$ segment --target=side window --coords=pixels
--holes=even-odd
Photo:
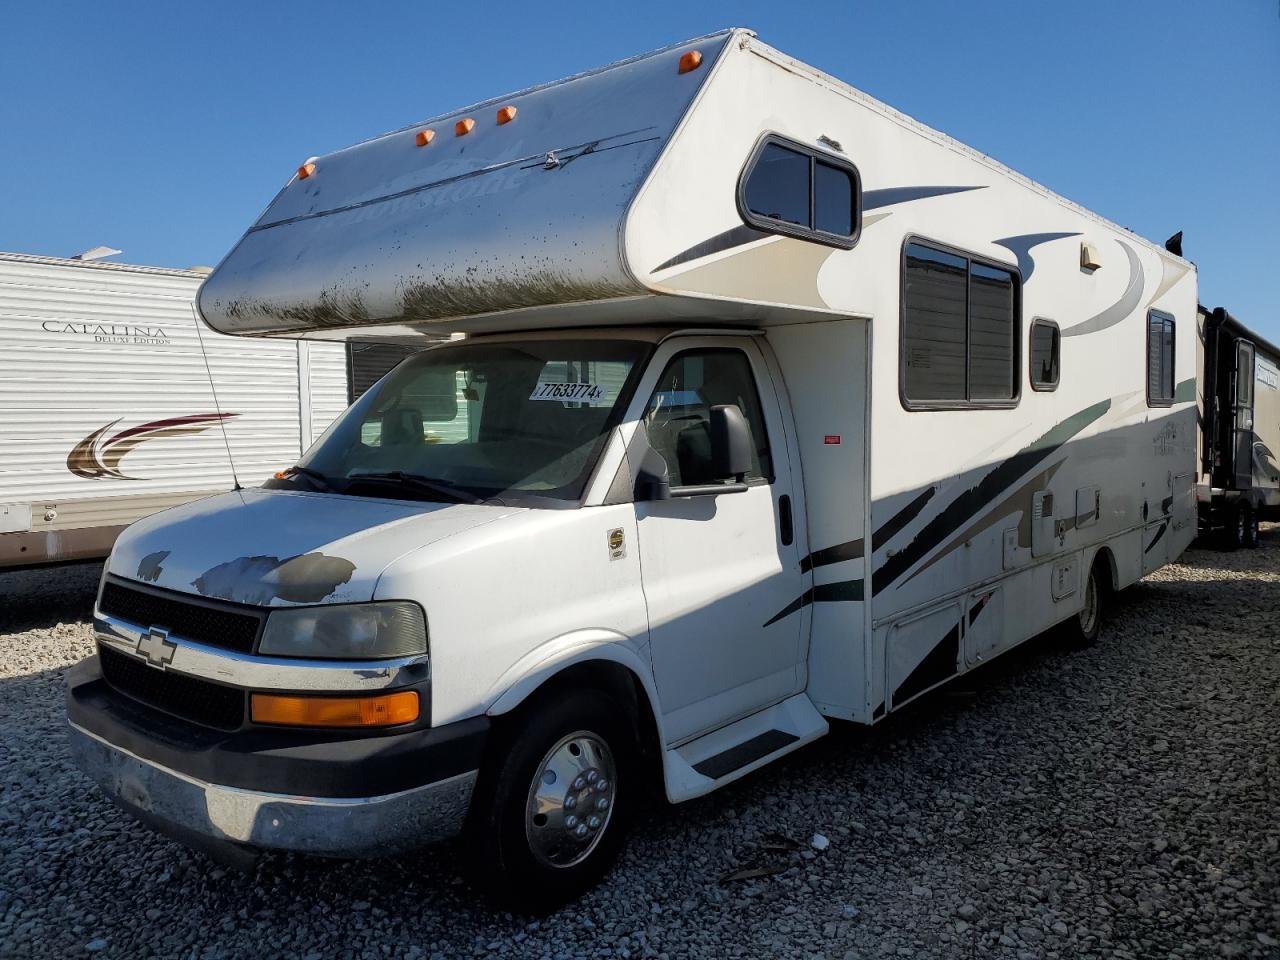
[[[1175,379],[1174,358],[1175,322],[1173,317],[1153,310],[1148,315],[1147,348],[1147,397],[1149,406],[1166,406],[1173,404]]]
[[[859,233],[861,193],[857,169],[843,158],[820,152],[780,137],[768,137],[756,151],[741,178],[739,190],[739,209],[745,222],[767,232],[782,233],[838,247],[849,248],[855,244]]]
[[[1055,322],[1037,317],[1031,322],[1029,351],[1030,361],[1030,382],[1033,389],[1039,391],[1052,391],[1058,387],[1060,376],[1060,330]]]
[[[902,399],[908,408],[971,406],[1013,406],[1018,399],[1018,377],[1020,281],[1015,271],[997,264],[984,262],[962,253],[911,241],[903,253],[902,328],[900,380]]]
[[[753,442],[752,466],[747,481],[772,481],[773,476],[769,442],[758,392],[747,354],[738,349],[707,348],[683,352],[674,357],[664,369],[645,412],[649,443],[667,462],[672,487],[706,484],[715,480],[711,475],[710,410],[715,405],[734,404],[741,410],[750,429]]]

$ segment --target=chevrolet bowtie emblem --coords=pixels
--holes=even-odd
[[[177,648],[176,644],[168,640],[168,630],[153,625],[148,631],[140,636],[136,648],[137,652],[145,657],[150,665],[162,669],[172,660]]]

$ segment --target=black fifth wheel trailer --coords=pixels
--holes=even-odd
[[[1202,360],[1201,476],[1197,491],[1199,535],[1228,549],[1256,546],[1259,520],[1280,519],[1280,463],[1276,460],[1280,445],[1280,349],[1248,329],[1220,306],[1211,311],[1201,307],[1203,353]]]

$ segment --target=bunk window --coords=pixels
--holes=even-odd
[[[1030,382],[1033,389],[1039,391],[1052,391],[1058,387],[1060,372],[1060,331],[1058,325],[1050,320],[1038,318],[1031,322],[1029,351],[1030,361]]]
[[[963,253],[912,241],[904,247],[900,385],[903,404],[909,409],[967,406],[1011,406],[1017,403],[1019,382],[1017,371],[1020,281],[1014,270]]]
[[[762,142],[747,165],[739,186],[739,208],[744,221],[762,231],[784,234],[848,249],[856,243],[860,227],[860,184],[856,167],[842,158],[816,151],[795,142],[772,136]]]
[[[1173,317],[1153,310],[1148,315],[1147,348],[1147,398],[1149,406],[1167,406],[1173,404],[1175,384],[1174,354],[1175,332],[1175,322]]]

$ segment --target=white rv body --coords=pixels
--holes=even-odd
[[[148,519],[121,539],[108,566],[111,579],[276,610],[297,604],[245,561],[257,556],[340,559],[343,578],[327,577],[322,604],[408,599],[422,605],[430,628],[431,728],[529,715],[548,682],[624,670],[652,723],[670,800],[700,796],[826,733],[829,717],[868,723],[1059,622],[1087,615],[1093,571],[1118,590],[1179,555],[1195,534],[1195,266],[740,31],[730,31],[415,125],[317,160],[309,177],[291,181],[201,290],[199,308],[212,327],[232,335],[399,339],[440,331],[470,335],[439,353],[591,339],[635,342],[647,352],[574,509],[541,509],[515,495],[475,504],[395,506],[360,517],[330,508],[341,494],[305,489],[236,494]],[[654,409],[686,402],[666,380],[669,360],[713,350],[746,359],[773,468],[729,490],[651,497],[639,494],[659,441]],[[1012,395],[1001,402],[935,402],[908,395],[905,370],[944,369],[946,347],[903,346],[905,257],[920,244],[966,263],[966,331],[996,329],[972,291],[989,272],[1006,278],[1013,301]],[[857,168],[860,222],[849,238],[814,238],[748,214],[740,185],[772,138],[805,150],[810,163]],[[1057,325],[1058,377],[1032,388],[1029,349],[1034,320]],[[307,689],[354,688],[349,666],[311,662]],[[99,612],[103,645],[134,654],[138,630]],[[210,676],[209,650],[189,651],[180,638],[167,670]],[[282,832],[210,834],[269,847],[311,844]],[[193,586],[230,567],[246,575],[216,596]],[[91,736],[90,770],[111,766],[110,746]],[[389,689],[409,682],[396,666],[361,688]],[[967,331],[966,385],[986,355]],[[450,810],[465,809],[471,792],[449,779]],[[492,121],[504,103],[519,108],[509,126]],[[1157,321],[1155,377],[1150,386],[1150,330]],[[454,124],[469,117],[475,128],[455,137]],[[159,796],[167,781],[145,766]],[[693,50],[702,63],[678,71]]]
[[[347,404],[346,357],[341,345],[235,340],[207,328],[197,331],[193,302],[205,274],[191,271],[0,253],[0,569],[105,556],[119,530],[147,514],[233,487],[232,461],[241,480],[254,484],[294,461]]]

